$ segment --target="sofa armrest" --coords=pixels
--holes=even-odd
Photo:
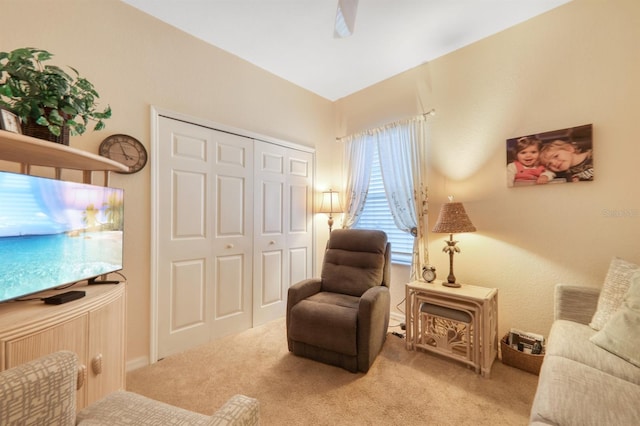
[[[0,425],[48,424],[65,425],[74,425],[76,412],[77,356],[72,352],[62,351],[51,354],[4,371],[0,372]]]
[[[211,420],[209,424],[212,426],[228,426],[232,425],[253,426],[259,425],[259,404],[258,400],[253,398],[242,395],[234,395],[219,409],[211,416]]]
[[[170,425],[177,426],[208,426],[212,425],[221,426],[250,426],[259,424],[259,405],[257,400],[241,395],[236,395],[231,398],[211,416],[205,415],[159,401],[129,391],[116,391],[111,393],[104,398],[90,405],[79,412],[76,419],[78,426],[127,426],[131,425],[142,426]]]
[[[596,310],[600,291],[600,289],[589,287],[579,286],[575,286],[564,284],[557,284],[555,288],[555,298],[554,319],[568,320],[587,325],[589,324]]]

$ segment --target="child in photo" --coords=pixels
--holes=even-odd
[[[546,144],[541,148],[539,157],[542,164],[560,177],[566,177],[568,182],[585,181],[592,181],[594,176],[593,159],[592,150],[590,149],[583,152],[574,145],[566,141],[560,140],[555,140]]]
[[[555,174],[547,169],[543,165],[539,163],[540,149],[540,140],[530,137],[522,137],[518,139],[514,148],[515,156],[515,160],[507,165],[507,180],[508,186],[527,184],[544,184],[554,179]]]

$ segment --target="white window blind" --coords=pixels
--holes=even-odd
[[[354,228],[359,229],[376,229],[385,231],[391,244],[392,253],[391,259],[394,263],[411,264],[413,248],[414,238],[411,234],[404,232],[397,228],[392,216],[383,186],[380,164],[377,150],[375,149],[368,192],[363,212]]]

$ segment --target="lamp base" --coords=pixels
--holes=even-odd
[[[446,240],[447,245],[443,250],[444,252],[448,252],[449,256],[449,274],[446,281],[442,281],[442,285],[447,287],[458,288],[462,285],[456,282],[456,278],[453,271],[453,260],[455,251],[459,252],[460,250],[455,246],[457,242],[453,240],[453,234],[450,234],[449,240]]]

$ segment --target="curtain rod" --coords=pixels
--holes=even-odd
[[[336,141],[340,141],[343,139],[364,134],[372,134],[390,126],[394,126],[411,121],[418,119],[425,119],[429,116],[434,116],[436,112],[435,109],[431,109],[431,110],[427,112],[411,118],[399,120],[371,129],[366,130],[350,135],[340,137],[336,137]]]

